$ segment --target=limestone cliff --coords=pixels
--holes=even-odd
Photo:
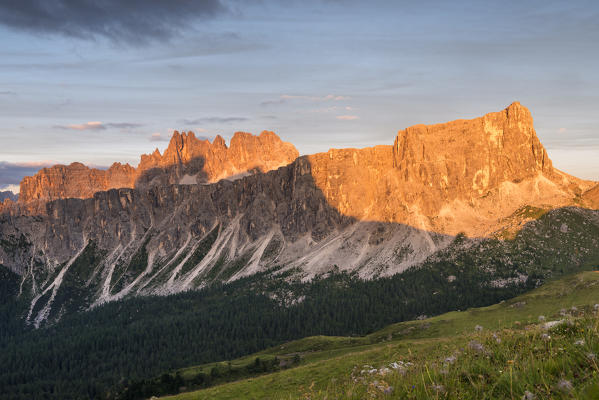
[[[471,120],[408,128],[399,132],[393,145],[359,149],[344,149],[300,157],[284,167],[273,169],[297,154],[293,147],[280,141],[273,133],[235,135],[229,148],[219,136],[211,143],[196,139],[191,133],[174,135],[163,155],[158,151],[141,159],[134,188],[95,192],[91,198],[71,198],[46,201],[36,210],[10,203],[0,217],[0,263],[23,276],[23,290],[29,290],[32,298],[28,319],[37,324],[53,315],[59,317],[60,308],[53,303],[62,286],[63,278],[74,274],[86,286],[80,292],[91,293],[87,306],[134,295],[172,293],[200,287],[216,280],[227,281],[271,268],[291,270],[306,279],[338,267],[368,278],[397,273],[426,260],[449,246],[459,232],[465,232],[473,244],[488,236],[505,238],[497,234],[506,226],[516,227],[552,209],[568,206],[570,233],[575,225],[599,228],[599,211],[571,207],[591,204],[597,197],[597,183],[580,180],[555,169],[536,136],[528,110],[515,102],[508,109]],[[57,182],[61,191],[32,191],[41,198],[50,199],[57,194],[77,197],[77,191],[69,191],[69,176],[56,167],[57,177],[38,173],[39,187],[53,187],[47,182]],[[81,172],[76,181],[81,193],[88,194],[110,179],[79,164],[71,168]],[[86,271],[68,269],[83,252],[97,254]],[[113,166],[114,176],[127,184],[128,166]],[[596,235],[589,230],[585,249],[596,249]],[[549,225],[542,238],[551,237],[555,230]]]
[[[65,198],[91,198],[94,193],[115,188],[132,188],[140,186],[144,187],[167,184],[185,184],[210,183],[223,179],[256,172],[265,172],[290,163],[299,155],[293,145],[282,141],[274,132],[262,132],[258,137],[247,133],[239,132],[234,135],[228,149],[222,137],[217,136],[211,144],[208,140],[198,140],[192,132],[181,134],[175,131],[167,148],[163,155],[157,148],[151,155],[143,155],[137,168],[125,164],[115,163],[106,170],[90,168],[80,163],[73,163],[67,166],[58,165],[40,170],[34,177],[25,177],[21,183],[19,202],[28,203],[34,200],[49,201]]]
[[[430,126],[418,125],[399,131],[393,146],[378,146],[373,148],[336,150],[308,156],[315,184],[323,193],[330,205],[344,214],[362,220],[382,221],[407,224],[423,229],[449,234],[463,232],[477,236],[493,232],[500,220],[522,206],[528,204],[555,207],[573,204],[573,200],[594,183],[581,180],[556,170],[536,135],[530,111],[518,103],[513,103],[503,111],[491,113],[473,120],[459,120]]]

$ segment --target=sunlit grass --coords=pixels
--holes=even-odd
[[[552,282],[517,298],[492,306],[445,314],[424,320],[395,324],[367,336],[354,338],[314,337],[288,343],[239,360],[246,363],[256,356],[281,356],[300,352],[302,360],[299,366],[273,373],[171,397],[175,399],[369,399],[403,398],[446,399],[512,399],[599,398],[599,371],[597,357],[599,353],[599,315],[594,305],[599,302],[599,272],[584,272]]]

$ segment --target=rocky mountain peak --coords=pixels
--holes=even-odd
[[[235,175],[242,175],[251,171],[259,170],[264,172],[290,163],[299,155],[294,146],[281,140],[275,133],[269,132],[256,136],[249,133],[236,133],[231,141],[231,148],[227,148],[224,139],[218,135],[211,144],[208,140],[198,139],[193,132],[174,132],[168,145],[163,154],[156,148],[153,153],[142,155],[136,169],[128,164],[114,163],[106,170],[90,168],[79,162],[74,162],[68,166],[58,165],[40,170],[34,177],[25,177],[21,183],[20,203],[27,203],[31,201],[48,201],[64,198],[91,198],[94,193],[115,188],[126,188],[143,187],[166,184],[212,182]]]
[[[226,149],[227,147],[224,139],[219,135],[217,135],[213,141],[212,144],[214,147],[219,148]]]
[[[505,181],[517,182],[542,172],[552,174],[552,164],[536,135],[530,111],[519,103],[515,102],[504,110],[487,114],[482,117],[469,120],[458,120],[446,123],[426,126],[422,125],[413,126],[398,132],[393,149],[394,165],[403,181],[418,191],[425,189],[433,196],[456,198],[469,198],[474,195],[481,195]]]

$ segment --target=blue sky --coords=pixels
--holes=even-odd
[[[178,3],[159,0],[122,2],[104,1],[104,10],[91,0],[77,2],[28,0],[22,2],[0,1],[0,188],[13,184],[40,165],[78,161],[104,167],[117,160],[137,165],[140,154],[165,148],[173,129],[194,131],[198,136],[230,138],[235,131],[259,132],[270,129],[294,144],[303,155],[336,147],[360,147],[392,143],[397,131],[416,123],[436,123],[461,118],[471,118],[502,109],[516,99],[531,109],[538,134],[558,169],[589,179],[599,180],[599,7],[595,1],[512,1],[494,2],[468,1],[353,1],[349,0],[257,1],[210,0]]]

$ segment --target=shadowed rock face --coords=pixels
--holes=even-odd
[[[35,200],[46,201],[68,198],[91,198],[94,193],[115,188],[131,188],[139,186],[147,187],[156,185],[210,183],[222,179],[257,172],[265,172],[290,163],[299,155],[293,145],[281,141],[279,137],[272,132],[264,132],[257,137],[248,133],[238,132],[233,136],[229,149],[220,135],[211,143],[207,140],[198,140],[192,132],[181,134],[175,130],[168,147],[162,156],[157,148],[151,155],[143,155],[137,168],[125,164],[115,163],[107,170],[89,168],[80,163],[74,163],[68,166],[60,165],[42,169],[34,177],[25,177],[21,183],[20,203],[27,203]]]
[[[228,149],[218,136],[213,143],[198,140],[191,134],[175,134],[166,151],[143,156],[138,169],[145,172],[135,180],[136,188],[102,191],[93,194],[93,198],[41,201],[36,213],[22,203],[0,215],[0,235],[7,246],[0,248],[0,263],[21,274],[33,298],[29,320],[44,321],[64,278],[76,273],[90,295],[87,305],[134,295],[171,293],[198,287],[215,280],[230,280],[275,266],[297,270],[308,279],[337,265],[344,270],[356,271],[364,278],[398,273],[447,247],[458,232],[480,237],[500,231],[505,224],[517,225],[523,217],[515,212],[525,205],[548,209],[571,205],[594,198],[593,184],[555,170],[535,134],[529,111],[516,102],[505,110],[476,119],[429,126],[416,126],[399,132],[394,145],[357,149],[341,149],[297,158],[292,163],[274,170],[279,163],[297,155],[295,149],[268,132],[257,136],[236,133]],[[91,188],[104,178],[83,171],[81,181]],[[84,270],[78,259],[92,250],[97,255]],[[583,217],[599,222],[595,211]],[[90,172],[78,164],[75,169]]]

